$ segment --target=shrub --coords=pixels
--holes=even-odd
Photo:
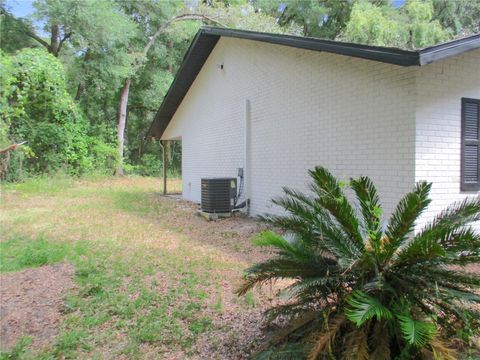
[[[146,153],[148,154],[143,154],[137,167],[136,174],[144,176],[161,176],[163,168],[162,167],[162,160],[159,155],[154,154],[150,154]]]
[[[116,145],[112,143],[107,143],[101,139],[92,137],[91,146],[91,150],[93,166],[93,172],[100,174],[106,175],[110,175],[114,173],[116,163],[118,155]]]
[[[469,337],[478,326],[480,314],[471,304],[480,302],[480,297],[475,293],[480,287],[480,277],[463,272],[464,265],[480,261],[480,236],[469,224],[480,219],[480,197],[453,204],[417,233],[414,233],[415,222],[430,203],[429,196],[431,184],[421,181],[401,200],[386,224],[382,223],[382,213],[377,192],[371,180],[366,177],[351,180],[349,185],[357,200],[356,207],[350,203],[344,193],[343,185],[324,168],[318,167],[310,171],[312,196],[284,187],[285,195],[273,201],[287,211],[285,215],[266,215],[263,219],[287,232],[288,239],[272,232],[264,232],[254,241],[261,246],[269,246],[276,249],[277,256],[247,269],[243,285],[238,290],[238,294],[246,294],[252,287],[280,279],[292,280],[285,292],[291,297],[289,303],[269,309],[266,314],[268,320],[287,317],[289,324],[264,347],[260,357],[267,358],[408,359],[436,358],[451,359],[457,358],[445,339],[456,334],[460,328]]]
[[[22,165],[30,173],[34,174],[49,173],[63,170],[76,175],[92,169],[92,165],[89,153],[88,123],[67,91],[64,70],[59,60],[42,49],[23,49],[12,57],[0,55],[0,64],[6,73],[0,79],[0,83],[6,88],[0,92],[0,142],[5,143],[28,140],[28,146],[23,147],[26,155]],[[13,157],[12,161],[19,160]]]

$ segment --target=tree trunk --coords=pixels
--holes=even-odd
[[[117,134],[117,154],[118,158],[115,173],[116,176],[123,176],[123,163],[124,141],[128,99],[129,95],[129,88],[131,83],[131,79],[126,79],[121,95],[120,99],[118,115]],[[172,18],[159,27],[152,37],[150,37],[142,52],[143,57],[146,58],[150,48],[153,46],[157,38],[165,32],[172,23],[177,21],[196,20],[210,21],[225,27],[224,25],[205,15],[201,14],[182,14]],[[134,64],[134,72],[138,71],[143,65],[143,61]]]
[[[60,44],[60,30],[59,25],[52,25],[51,30],[51,39],[49,48],[49,52],[52,54],[56,57],[58,57],[59,48]]]
[[[131,85],[131,79],[127,79],[123,87],[121,94],[118,113],[117,136],[117,154],[118,158],[117,161],[117,165],[115,173],[116,176],[123,176],[123,163],[124,143],[125,127],[126,123],[127,109],[129,93],[130,83]]]
[[[85,84],[85,79],[81,79],[79,82],[76,93],[75,100],[78,101],[80,100],[82,94],[84,93],[86,85]],[[88,48],[85,53],[84,58],[82,64],[82,70],[84,73],[86,68],[86,64],[92,57],[92,51]]]

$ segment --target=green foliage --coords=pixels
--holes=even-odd
[[[392,8],[387,6],[379,7],[367,2],[362,2],[354,4],[351,15],[342,38],[347,41],[382,46],[394,46],[398,47],[407,43],[409,34],[408,29],[404,26],[395,18],[396,14]]]
[[[27,36],[27,32],[32,28],[31,24],[27,21],[23,21],[14,17],[4,4],[3,1],[0,1],[0,49],[5,52],[11,54],[15,53],[16,51],[26,47],[32,47],[37,46],[33,39]]]
[[[258,11],[258,8],[246,1],[238,4],[228,5],[230,6],[225,5],[220,2],[215,2],[213,7],[203,10],[205,11],[213,16],[222,24],[232,28],[266,32],[273,33],[281,33],[300,34],[300,29],[295,22],[285,22],[281,24],[271,15],[264,11]]]
[[[129,95],[124,157],[129,171],[138,174],[159,176],[162,154],[158,144],[144,142],[144,136],[170,85],[197,30],[203,25],[225,26],[232,28],[310,36],[380,45],[413,48],[422,47],[479,30],[479,2],[466,0],[408,0],[402,7],[394,8],[388,0],[351,1],[323,0],[290,1],[276,0],[211,0],[203,2],[164,1],[92,0],[36,0],[34,4],[36,11],[29,19],[16,19],[1,1],[1,47],[6,53],[14,54],[16,50],[39,46],[59,58],[48,73],[48,58],[40,52],[28,55],[24,51],[13,57],[0,55],[0,144],[8,144],[27,136],[32,145],[13,153],[7,180],[18,181],[40,172],[54,172],[60,169],[76,174],[92,171],[110,175],[115,164],[122,160],[112,151],[116,146],[116,134],[119,94],[127,77],[132,79]],[[158,29],[164,27],[173,16],[192,12],[209,16],[213,21],[184,21],[171,23],[164,33],[157,38],[147,54],[143,54],[144,47]],[[173,147],[169,153],[169,167],[177,175],[180,171],[181,147]],[[35,80],[43,70],[57,86],[55,93]],[[39,57],[31,61],[32,67],[22,71],[18,67],[17,57]],[[45,36],[38,36],[32,23],[41,20]],[[38,101],[55,104],[56,111],[49,105],[45,114]],[[20,82],[29,83],[28,88],[16,87]],[[52,138],[51,143],[41,144],[47,137]],[[57,127],[61,120],[69,126]],[[14,117],[20,119],[19,123],[11,121]],[[18,94],[26,97],[17,99]]]
[[[280,359],[284,347],[302,350],[296,353],[297,358],[317,359],[330,356],[341,359],[350,359],[351,354],[357,354],[358,358],[389,359],[434,357],[453,360],[452,350],[447,346],[447,339],[457,336],[461,329],[464,342],[478,329],[480,314],[478,310],[480,279],[461,268],[480,259],[480,235],[469,224],[480,220],[480,198],[469,199],[451,205],[420,231],[414,234],[414,224],[430,202],[429,195],[431,184],[419,182],[412,191],[402,198],[388,221],[383,223],[379,197],[371,180],[366,177],[350,180],[349,186],[356,198],[356,203],[351,205],[344,192],[346,187],[324,168],[317,167],[309,172],[312,179],[310,196],[285,187],[285,196],[274,199],[274,203],[280,206],[287,212],[283,215],[267,215],[262,219],[285,231],[285,237],[271,232],[263,233],[253,241],[260,246],[271,246],[276,252],[276,256],[247,269],[244,282],[237,292],[242,296],[255,286],[269,283],[278,279],[288,279],[293,283],[285,290],[290,302],[270,309],[266,314],[268,320],[289,319],[289,324],[267,347],[261,358],[278,350]]]
[[[0,148],[7,147],[10,143],[9,134],[10,118],[13,114],[13,110],[9,103],[9,98],[13,95],[15,78],[13,75],[14,67],[11,56],[6,56],[0,49]]]
[[[401,331],[407,343],[416,347],[426,347],[433,338],[436,332],[436,328],[435,324],[416,320],[412,319],[409,315],[397,315],[399,322]]]
[[[345,28],[344,33],[339,37],[343,40],[352,42],[383,46],[391,46],[403,48],[421,48],[429,46],[445,41],[450,37],[448,31],[443,29],[439,21],[434,19],[434,10],[432,1],[407,0],[404,6],[399,9],[394,9],[390,5],[378,6],[369,2],[359,2],[354,4],[351,12],[350,19]]]
[[[160,176],[162,173],[161,161],[160,163],[158,157],[153,154],[144,154],[140,159],[140,163],[138,166],[136,173],[143,176]]]
[[[433,0],[434,14],[434,18],[438,20],[444,28],[448,29],[457,36],[463,36],[468,34],[472,34],[480,32],[480,1],[464,0]]]
[[[346,300],[350,307],[346,309],[345,313],[348,319],[360,327],[370,320],[375,317],[378,322],[384,319],[388,320],[392,318],[392,314],[390,310],[383,305],[376,299],[361,291],[354,291],[348,296]]]
[[[114,1],[110,0],[94,1],[96,0],[82,0],[81,2],[74,0],[36,0],[34,4],[36,10],[34,17],[44,23],[44,31],[51,32],[54,25],[61,25],[61,32],[64,34],[70,34],[68,38],[71,46],[78,50],[87,48],[96,51],[109,47],[115,46],[120,42],[125,41],[133,37],[136,33],[137,29],[136,25],[124,12],[120,11],[119,7]]]
[[[325,0],[284,1],[280,0],[255,0],[253,2],[259,11],[267,12],[277,19],[278,23],[282,26],[291,26],[298,27],[297,34],[303,34],[304,36],[334,39],[344,28],[349,19],[353,1]]]
[[[28,172],[33,174],[53,172],[63,169],[73,174],[79,174],[91,168],[91,161],[88,153],[89,149],[88,124],[84,119],[66,89],[65,79],[62,65],[57,59],[40,49],[24,49],[11,59],[9,79],[4,81],[10,83],[9,90],[2,94],[2,101],[6,106],[6,110],[2,111],[2,123],[9,125],[8,138],[17,142],[28,140],[28,146],[23,147],[26,157],[24,166]],[[2,59],[2,64],[9,61]]]

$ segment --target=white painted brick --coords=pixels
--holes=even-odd
[[[416,127],[415,162],[416,166],[415,181],[425,180],[433,182],[432,191],[432,203],[418,224],[419,228],[426,222],[432,219],[436,213],[456,201],[460,201],[469,196],[477,196],[479,192],[461,192],[460,187],[461,97],[480,98],[480,50],[475,50],[456,57],[450,58],[418,69],[416,79],[417,104],[416,109]]]
[[[350,57],[291,48],[246,40],[221,38],[212,52],[165,132],[163,139],[182,139],[183,153],[182,164],[183,196],[190,201],[200,202],[200,177],[235,176],[237,167],[244,167],[244,111],[246,98],[251,103],[248,186],[251,202],[251,215],[280,211],[270,203],[271,198],[280,194],[282,185],[307,190],[308,177],[307,170],[317,165],[324,165],[342,179],[364,175],[370,176],[378,187],[387,215],[391,212],[398,201],[419,180],[433,181],[433,202],[419,226],[452,201],[468,196],[460,193],[460,97],[480,98],[480,50],[423,67],[403,67]],[[221,63],[225,64],[222,71],[216,65]]]

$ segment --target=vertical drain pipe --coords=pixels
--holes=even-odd
[[[246,205],[246,212],[249,216],[250,208],[250,184],[249,179],[250,173],[249,162],[250,132],[250,100],[245,98],[244,121],[244,190]]]

